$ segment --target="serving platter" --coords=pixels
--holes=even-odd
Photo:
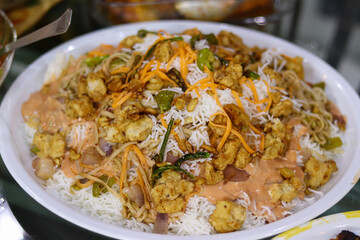
[[[174,21],[159,21],[129,24],[108,28],[89,33],[64,43],[44,54],[31,64],[16,80],[7,93],[0,107],[0,152],[7,168],[14,178],[25,191],[43,206],[63,218],[86,229],[111,237],[123,239],[194,239],[194,236],[184,236],[160,235],[140,232],[127,229],[104,222],[98,219],[84,214],[78,209],[66,203],[46,190],[39,180],[35,177],[31,164],[31,156],[23,128],[23,122],[20,110],[22,104],[31,93],[41,88],[48,64],[55,59],[56,53],[60,52],[77,57],[102,43],[117,45],[124,37],[136,34],[138,30],[143,29],[154,31],[162,29],[171,33],[176,33],[187,29],[196,27],[205,33],[217,33],[223,30],[231,31],[243,38],[245,44],[252,46],[275,48],[280,52],[292,56],[300,56],[304,59],[305,79],[311,82],[325,81],[326,85],[326,92],[329,98],[337,104],[348,121],[344,144],[344,153],[338,163],[339,170],[321,190],[325,194],[313,204],[296,213],[281,220],[253,229],[223,234],[221,239],[257,239],[272,236],[301,224],[319,215],[337,203],[342,197],[346,195],[358,180],[360,175],[360,161],[356,161],[360,154],[360,143],[357,137],[360,133],[360,100],[356,93],[342,76],[322,60],[309,52],[291,43],[267,34],[235,26],[219,23],[214,23],[195,21]],[[215,239],[219,236],[213,235],[211,236],[196,236],[196,239]]]

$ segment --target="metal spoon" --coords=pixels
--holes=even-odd
[[[53,22],[27,35],[18,39],[17,41],[7,44],[0,49],[0,56],[12,50],[28,45],[32,43],[49,37],[56,36],[62,34],[66,32],[71,22],[72,11],[69,7],[62,15],[62,16]]]

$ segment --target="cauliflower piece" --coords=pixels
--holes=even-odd
[[[248,115],[237,106],[238,105],[232,104],[226,104],[228,105],[224,105],[224,109],[230,118],[234,126],[236,126],[240,131],[249,126],[250,121]]]
[[[230,140],[225,143],[223,147],[220,151],[217,157],[213,159],[212,164],[213,162],[214,167],[220,170],[224,170],[227,166],[228,165],[233,163],[235,159],[237,153],[240,146],[240,143],[237,141]]]
[[[205,176],[206,184],[211,184],[209,185],[216,184],[223,180],[224,176],[222,171],[215,171],[213,165],[211,163],[207,162],[205,164]]]
[[[236,91],[241,92],[241,85],[239,84],[239,80],[241,77],[243,73],[243,67],[239,64],[235,64],[231,62],[230,62],[228,66],[224,66],[223,68],[218,71],[216,71],[214,75],[214,79],[215,83],[218,83],[223,85]]]
[[[53,135],[45,133],[39,133],[39,132],[35,134],[34,138],[33,143],[39,150],[40,151],[36,154],[41,158],[45,158],[49,157],[53,159],[59,158],[64,156],[65,152],[65,139],[61,134],[57,133]]]
[[[292,113],[293,111],[293,104],[291,100],[287,99],[283,101],[281,101],[278,103],[273,105],[270,110],[270,114],[274,117],[277,117],[286,116]]]
[[[194,188],[194,184],[192,182],[182,179],[180,173],[172,170],[164,172],[161,177],[156,183],[154,187],[151,190],[151,196],[152,200],[156,206],[156,210],[161,213],[173,213],[182,211],[185,208],[186,204],[184,197],[188,195],[192,192]]]
[[[264,145],[265,149],[263,154],[261,158],[265,160],[267,160],[274,159],[274,158],[282,156],[285,152],[286,148],[285,144],[282,142],[280,138],[277,138],[275,137],[271,134],[266,134],[265,139],[265,143]]]
[[[107,88],[100,74],[92,73],[91,73],[87,76],[86,80],[86,84],[88,95],[96,102],[100,101],[105,97],[107,90]]]
[[[277,183],[270,185],[269,190],[269,194],[271,198],[271,202],[276,203],[274,202],[281,201],[290,202],[299,195],[300,191],[303,190],[303,186],[302,182],[299,178],[295,177],[291,177],[290,179],[286,180],[281,183]]]
[[[154,77],[150,79],[146,85],[146,87],[144,87],[148,90],[155,91],[157,91],[163,88],[165,84],[163,80],[157,75],[154,76]]]
[[[240,169],[244,169],[250,162],[252,158],[251,157],[250,153],[246,151],[246,149],[242,147],[238,152],[237,151],[236,158],[234,164],[235,167]]]
[[[91,117],[92,113],[94,113],[95,110],[92,104],[92,102],[90,98],[86,96],[83,96],[78,99],[68,100],[66,100],[66,113],[67,117],[74,119],[81,117],[82,118]]]
[[[246,53],[250,53],[250,49],[243,43],[242,38],[241,38],[234,34],[230,32],[222,30],[218,35],[217,38],[219,41],[219,45],[235,49],[237,52]]]
[[[262,159],[267,159],[265,160],[273,159],[277,157],[283,156],[286,150],[286,145],[283,143],[287,141],[290,139],[286,126],[277,118],[275,118],[272,122],[268,123],[265,127],[264,130],[267,134],[265,136],[265,141],[264,146],[265,150],[263,154]]]
[[[242,225],[246,218],[246,208],[242,206],[239,204],[229,201],[217,201],[215,210],[214,210],[209,219],[209,221],[216,231],[220,233],[231,232],[239,229]]]
[[[337,165],[336,167],[336,162],[332,160],[330,160],[323,162],[311,156],[305,164],[305,183],[307,188],[310,188],[315,190],[321,186],[328,182],[332,174],[338,170]]]
[[[169,41],[162,41],[164,42],[159,42],[156,46],[154,52],[155,59],[160,61],[161,62],[169,62],[171,58],[173,55],[174,51],[171,45],[171,42]]]
[[[123,39],[120,44],[126,48],[130,48],[131,49],[134,44],[139,43],[143,43],[144,41],[143,39],[136,35],[131,35],[133,36],[129,36]]]

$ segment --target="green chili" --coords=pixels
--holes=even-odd
[[[160,92],[154,97],[156,101],[161,113],[163,113],[169,110],[170,110],[172,101],[175,95],[175,92],[167,90],[165,90]]]
[[[246,71],[245,74],[245,76],[253,80],[261,78],[260,77],[256,72],[252,71]]]
[[[218,59],[222,65],[223,65],[227,66],[229,63],[230,62],[222,58],[216,54],[213,55],[217,58],[218,58]]]
[[[202,34],[202,33],[192,37],[190,41],[190,47],[191,45],[192,49],[195,49],[195,42],[203,39],[206,39],[209,44],[212,45],[217,45],[218,43],[218,41],[216,37],[213,33],[207,34]]]
[[[148,31],[144,29],[142,29],[138,31],[137,36],[141,37],[142,38],[147,37],[145,36],[149,33],[156,34],[156,32]]]
[[[182,163],[186,161],[187,160],[192,160],[202,158],[206,158],[210,157],[210,154],[206,152],[195,152],[197,153],[192,153],[186,154],[177,160],[174,164],[176,166],[180,167]]]
[[[85,61],[85,64],[89,67],[94,67],[99,64],[105,59],[109,57],[109,55],[103,55],[105,56],[100,56],[89,58],[88,57]]]
[[[154,181],[161,178],[162,173],[168,170],[173,170],[185,173],[187,175],[191,178],[194,178],[193,174],[192,174],[184,169],[183,169],[178,166],[172,165],[173,164],[169,164],[155,169],[152,174],[152,180]]]
[[[184,80],[181,76],[180,72],[174,68],[170,69],[167,73],[167,76],[175,82],[182,90],[183,91],[185,92],[187,89],[187,87]]]
[[[209,48],[204,48],[199,51],[197,59],[197,64],[198,68],[202,71],[204,71],[204,65],[210,69],[208,70],[214,71],[213,66],[212,68],[211,64],[214,60],[214,55],[210,50]]]
[[[74,190],[77,191],[81,190],[81,186],[80,188],[77,184],[74,184],[70,187]]]
[[[145,59],[149,57],[153,52],[158,44],[162,42],[168,41],[172,42],[174,41],[178,41],[185,40],[181,37],[173,37],[175,38],[170,38],[162,40],[158,42],[150,48],[147,52],[145,56]]]
[[[96,182],[94,184],[93,182],[92,193],[94,197],[99,197],[102,193],[106,193],[108,190],[103,184]],[[106,174],[103,174],[99,179],[106,183],[109,187],[111,187],[116,183],[116,179],[115,177],[111,177],[110,180]]]
[[[171,131],[174,121],[174,120],[172,117],[167,128],[167,130],[164,137],[159,154],[155,155],[153,159],[154,159],[156,163],[162,163],[164,158],[164,155],[165,151],[169,136],[170,136]]]
[[[325,82],[320,82],[313,84],[312,87],[313,88],[317,87],[322,89],[325,90]]]
[[[327,139],[325,144],[320,146],[327,150],[331,150],[342,146],[343,145],[342,141],[339,137],[335,137],[333,138],[329,138]]]

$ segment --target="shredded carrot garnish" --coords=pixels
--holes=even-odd
[[[237,103],[241,110],[245,112],[244,108],[242,104],[238,93],[233,90],[231,91]]]
[[[127,171],[127,167],[128,155],[130,150],[133,145],[131,144],[125,148],[123,156],[122,167],[119,183],[120,194],[122,195],[122,191],[125,178],[126,180]]]
[[[165,80],[171,82],[174,86],[178,86],[174,81],[167,76],[164,72],[158,70],[154,70],[156,71],[149,72],[147,76],[142,80],[143,84],[144,84],[152,78],[152,76],[157,75],[163,80]]]
[[[106,55],[106,53],[100,51],[94,50],[92,51],[91,51],[87,54],[91,57],[102,56],[104,56]]]
[[[263,80],[267,87],[267,91],[268,97],[269,98],[267,107],[263,110],[261,111],[265,112],[269,111],[270,107],[272,103],[272,97],[270,91],[269,85],[268,82],[267,82],[264,80]]]
[[[180,48],[180,65],[181,75],[184,80],[185,80],[188,72],[186,60],[185,56],[185,52],[183,48]]]
[[[113,102],[112,106],[114,109],[121,106],[124,102],[130,98],[133,93],[131,92],[128,93],[123,97],[117,101],[115,102]]]
[[[142,165],[147,169],[149,168],[149,167],[143,154],[140,150],[136,145],[133,145],[133,149],[137,155]]]
[[[120,73],[125,73],[129,71],[130,69],[130,68],[122,66],[123,67],[120,67],[116,69],[111,72],[112,75]]]
[[[177,57],[180,55],[180,52],[176,52],[169,61],[166,67],[166,69],[168,72],[171,65],[174,61],[176,58]]]
[[[231,121],[227,114],[220,112],[216,112],[218,113],[213,114],[210,118],[209,124],[213,125],[213,126],[222,128],[226,129],[225,133],[222,138],[217,148],[218,152],[221,149],[226,140],[230,133],[232,133],[238,137],[242,143],[245,149],[251,154],[255,152],[254,150],[249,147],[245,140],[240,133],[233,129],[232,130]],[[218,124],[216,124],[212,122],[212,118],[218,115],[222,115],[226,117],[227,118],[227,122],[226,126]]]

